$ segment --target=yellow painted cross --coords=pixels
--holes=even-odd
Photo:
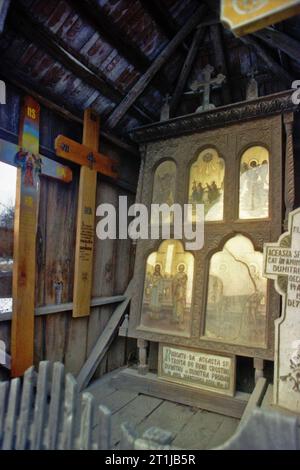
[[[99,117],[92,110],[88,109],[84,115],[83,144],[80,144],[64,136],[58,136],[55,142],[56,155],[81,165],[80,172],[79,195],[78,204],[75,261],[73,305],[73,317],[81,317],[90,315],[90,310],[92,283],[93,255],[95,227],[95,213],[97,182],[97,172],[113,178],[117,178],[116,161],[109,157],[98,152],[99,146],[100,122]]]

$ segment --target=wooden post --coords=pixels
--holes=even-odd
[[[34,158],[39,155],[39,123],[40,109],[39,104],[30,97],[26,97],[21,119],[19,144],[21,148],[31,154],[17,172],[14,241],[13,286],[12,347],[12,366],[11,373],[13,377],[21,376],[33,363],[34,331],[35,272],[36,262],[36,238],[39,188],[38,159]]]
[[[95,217],[96,192],[97,186],[97,171],[86,166],[81,166],[80,173],[79,196],[78,204],[75,261],[74,287],[73,308],[73,317],[87,316],[90,312],[90,307],[92,283],[93,253],[94,239]],[[92,149],[97,152],[99,144],[100,126],[99,117],[94,114],[91,110],[86,110],[84,116],[83,144],[88,146]]]
[[[255,383],[256,385],[259,379],[264,377],[263,368],[264,370],[264,363],[263,359],[258,358],[254,358],[255,379]]]
[[[146,374],[148,371],[147,349],[148,345],[148,341],[147,341],[143,339],[137,339],[137,344],[139,352],[139,361],[138,370],[139,374]]]
[[[285,185],[284,196],[286,212],[285,213],[284,228],[286,231],[288,227],[288,223],[289,213],[294,209],[295,199],[295,175],[294,162],[293,139],[293,131],[294,113],[288,113],[284,115],[284,122],[286,134],[286,140],[285,163]]]

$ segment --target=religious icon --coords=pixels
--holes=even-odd
[[[259,146],[255,146],[248,149],[242,156],[240,170],[240,188],[239,197],[240,201],[239,210],[239,217],[242,219],[256,219],[267,218],[269,215],[269,153],[267,149]]]
[[[225,164],[223,159],[219,157],[217,151],[212,147],[201,152],[198,158],[191,168],[190,172],[189,201],[190,204],[204,204],[205,220],[208,221],[217,221],[223,219],[224,186]],[[193,209],[193,221],[195,221],[195,212]]]
[[[157,252],[151,253],[147,260],[143,302],[140,329],[147,330],[182,336],[190,336],[191,324],[191,315],[192,295],[194,268],[194,258],[191,253],[185,252],[181,242],[174,240],[167,240],[162,243]]]
[[[173,161],[165,161],[158,166],[155,172],[154,179],[153,193],[152,200],[152,204],[166,204],[170,206],[174,205],[175,199],[176,177],[176,165]],[[165,223],[170,223],[170,215],[167,215],[168,220],[161,221]],[[152,219],[152,223],[154,222]]]
[[[210,263],[205,329],[205,336],[229,343],[259,347],[265,347],[266,311],[266,298],[267,280],[262,276],[263,264],[263,254],[254,250],[252,242],[247,238],[241,235],[237,235],[226,242],[222,251],[215,253],[212,257]]]

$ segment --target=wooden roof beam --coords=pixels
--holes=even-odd
[[[151,64],[151,62],[147,57],[132,41],[128,36],[125,31],[121,30],[118,25],[114,23],[98,4],[96,0],[73,0],[73,4],[81,17],[86,19],[107,42],[123,57],[138,70],[141,72],[145,72]],[[154,81],[154,86],[163,93],[170,91],[171,84],[168,78],[165,74],[161,73]]]
[[[183,66],[177,83],[176,88],[171,100],[170,107],[171,114],[173,117],[176,113],[179,103],[179,102],[184,90],[189,76],[196,57],[199,46],[203,40],[205,35],[206,29],[207,28],[199,27],[195,31],[192,44]]]
[[[222,33],[221,24],[210,26],[212,43],[215,57],[215,68],[217,73],[221,73],[226,76],[226,83],[222,87],[222,98],[223,104],[228,104],[232,102],[232,97],[230,87],[230,75],[228,67],[227,60],[225,53],[224,40]]]
[[[64,98],[59,98],[52,93],[26,78],[22,72],[15,64],[11,64],[5,60],[1,60],[0,65],[0,75],[4,78],[7,83],[10,83],[21,90],[26,94],[30,95],[34,98],[41,104],[58,114],[67,120],[83,124],[83,117],[79,114],[77,109],[72,109],[69,104],[65,102]],[[128,141],[120,139],[118,136],[110,132],[102,130],[101,128],[100,133],[105,140],[136,157],[140,158],[140,155],[137,147]]]
[[[165,48],[152,64],[147,71],[138,81],[133,87],[121,103],[113,111],[106,124],[110,128],[114,128],[119,122],[125,114],[135,102],[149,84],[153,78],[187,36],[192,32],[194,28],[198,26],[206,11],[206,6],[200,6],[197,10]]]
[[[180,28],[179,27],[172,17],[169,11],[167,11],[161,1],[162,0],[152,0],[149,3],[149,0],[139,0],[145,10],[154,21],[164,34],[170,39],[174,37]],[[184,43],[181,44],[182,48],[184,48],[185,53],[189,50],[188,46]]]
[[[256,38],[250,35],[248,35],[240,38],[242,42],[248,46],[252,47],[255,51],[258,56],[263,60],[268,67],[271,72],[284,84],[290,89],[294,79],[289,72],[286,71],[270,54],[266,48],[262,45],[260,43]]]
[[[9,23],[12,28],[18,31],[30,41],[41,47],[50,55],[87,84],[96,89],[101,94],[114,102],[118,103],[124,98],[125,94],[119,90],[116,89],[112,82],[108,81],[104,74],[86,60],[84,56],[69,47],[53,33],[31,17],[25,10],[19,6],[15,5],[9,16]],[[157,118],[156,114],[152,113],[141,105],[135,105],[132,111],[133,116],[144,122],[154,122]]]
[[[11,0],[0,0],[0,33],[1,35],[4,29],[6,20],[11,2]]]
[[[286,54],[291,58],[296,61],[300,62],[300,42],[292,38],[283,32],[270,27],[259,31],[258,31],[252,35],[260,39],[266,43],[273,48],[278,49]]]

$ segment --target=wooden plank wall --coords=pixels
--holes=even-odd
[[[36,306],[42,306],[55,303],[54,281],[61,272],[63,283],[62,302],[72,302],[73,286],[77,201],[79,177],[79,167],[68,163],[73,171],[73,182],[66,185],[53,180],[43,178],[41,182],[41,190],[37,244],[37,263]],[[67,371],[77,374],[85,361],[94,343],[103,330],[115,306],[93,307],[90,317],[73,319],[70,311],[36,317],[35,322],[35,363],[44,360],[64,362]],[[130,264],[132,249],[131,242],[126,240],[109,240],[101,241],[96,238],[95,250],[93,286],[92,296],[111,296],[124,293],[132,273],[132,264]],[[97,205],[102,202],[117,204],[119,195],[127,195],[129,204],[134,203],[139,166],[138,159],[101,141],[101,151],[120,160],[120,178],[124,183],[125,190],[107,179],[101,181],[97,195]],[[54,139],[60,133],[81,142],[82,138],[82,129],[80,125],[65,121],[48,109],[41,108],[41,146],[45,155],[49,150],[49,156],[53,156]],[[8,105],[0,108],[0,127],[7,132],[17,133],[20,104],[20,96],[16,90],[8,86]],[[95,374],[96,378],[125,364],[125,339],[120,337],[113,344],[105,359]],[[5,341],[10,353],[10,322],[0,322],[0,339]],[[12,134],[11,140],[15,140]],[[101,175],[98,180],[100,184]]]

